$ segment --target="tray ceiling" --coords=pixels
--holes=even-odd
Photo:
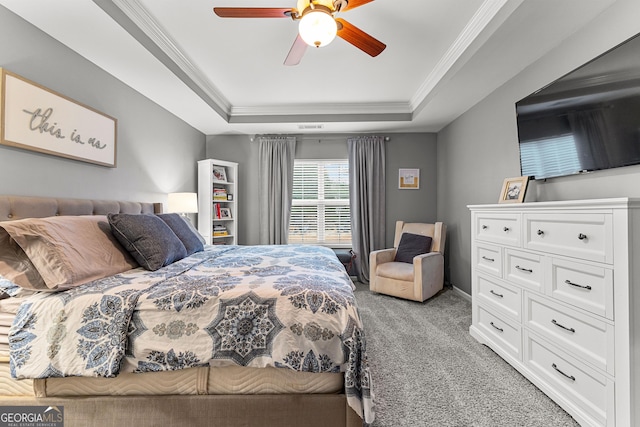
[[[374,59],[338,37],[327,47],[308,48],[300,64],[292,67],[282,65],[297,34],[297,23],[289,19],[222,19],[213,14],[213,7],[295,7],[295,0],[129,0],[0,0],[0,4],[18,15],[207,135],[219,134],[389,132],[437,132],[457,117],[591,20],[615,1],[553,0],[377,0],[339,14],[343,18],[386,44],[387,48]]]

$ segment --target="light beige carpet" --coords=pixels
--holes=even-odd
[[[480,344],[470,336],[468,330],[471,323],[471,303],[449,288],[422,304],[370,292],[365,284],[357,283],[356,297],[365,329],[368,356],[371,367],[376,408],[376,420],[372,427],[418,427],[423,426],[446,427],[484,426],[489,427],[512,426],[539,427],[579,426],[570,416],[514,369],[487,347]]]

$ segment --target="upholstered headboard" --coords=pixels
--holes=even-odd
[[[85,199],[57,198],[19,196],[0,196],[0,221],[16,220],[26,218],[39,218],[63,215],[67,216],[90,215],[105,215],[109,213],[130,213],[134,214],[145,213],[162,213],[162,203],[119,201]]]

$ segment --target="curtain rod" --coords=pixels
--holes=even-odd
[[[296,138],[302,141],[316,141],[320,142],[324,140],[325,141],[339,141],[346,140],[352,136],[336,136],[316,137],[306,136],[296,137]],[[252,142],[258,138],[258,135],[253,135],[249,137]],[[391,138],[385,135],[384,140],[389,142]],[[283,138],[285,136],[279,136]]]
[[[303,141],[307,140],[320,142],[324,140],[326,141],[330,141],[339,140],[339,141],[347,139],[351,137],[337,136],[318,137],[314,137],[308,136],[309,137],[302,136],[300,139]],[[390,141],[390,137],[386,136],[384,138],[385,141]]]

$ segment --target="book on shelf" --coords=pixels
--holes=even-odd
[[[227,229],[225,226],[221,225],[214,225],[213,232],[213,236],[216,237],[222,236],[226,236],[229,234]]]
[[[221,208],[219,203],[214,203],[214,215],[215,219],[221,219]]]
[[[216,200],[227,200],[227,192],[225,188],[222,188],[214,187],[213,192],[213,199]]]

